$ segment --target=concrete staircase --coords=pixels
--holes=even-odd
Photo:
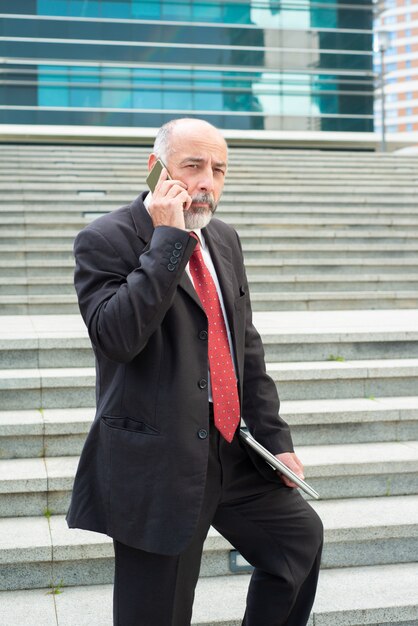
[[[385,155],[265,150],[231,150],[231,165],[227,187],[219,208],[219,215],[234,223],[241,234],[252,286],[254,308],[258,310],[278,310],[416,308],[418,297],[418,216],[416,211],[418,163],[415,159]],[[3,270],[0,280],[0,314],[26,313],[43,314],[77,312],[72,280],[72,242],[75,234],[91,217],[129,202],[144,186],[147,148],[61,147],[3,146],[0,158],[0,262]]]
[[[277,383],[282,401],[282,414],[289,422],[309,480],[323,498],[313,504],[325,523],[326,541],[320,585],[310,626],[418,626],[418,290],[418,214],[415,195],[418,160],[386,155],[233,149],[231,153],[231,173],[218,215],[238,226],[242,238],[256,311],[255,322],[263,336],[269,371]],[[94,414],[94,364],[87,334],[73,296],[71,247],[74,234],[93,216],[129,201],[142,187],[147,149],[120,148],[3,146],[0,158],[0,277],[0,585],[0,623],[9,626],[111,626],[113,558],[111,540],[103,535],[67,529],[64,518],[80,450]],[[249,573],[233,574],[230,565],[232,547],[213,530],[205,545],[193,619],[193,626],[239,626]]]

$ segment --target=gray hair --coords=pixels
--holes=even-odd
[[[154,143],[153,149],[153,153],[164,162],[166,162],[169,151],[169,140],[172,133],[172,129],[176,122],[176,120],[171,120],[162,126],[159,130],[156,136]]]

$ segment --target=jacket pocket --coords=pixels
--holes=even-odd
[[[247,295],[244,290],[241,286],[239,290],[240,295],[236,297],[234,301],[234,305],[236,310],[241,310],[241,309],[243,305],[245,306],[246,301],[246,297]]]
[[[149,435],[160,435],[160,432],[152,426],[134,417],[122,416],[117,416],[103,415],[101,418],[102,422],[107,426],[115,429]]]

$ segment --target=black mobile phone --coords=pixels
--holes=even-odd
[[[163,168],[167,169],[164,163],[159,159],[157,160],[146,178],[146,182],[152,193],[156,186],[160,176]],[[171,178],[168,173],[168,178]]]

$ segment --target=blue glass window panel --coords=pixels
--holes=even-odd
[[[79,66],[75,66],[70,68],[69,69],[69,78],[70,82],[77,83],[84,82],[93,83],[100,83],[101,79],[99,71],[99,68],[95,68]]]
[[[409,132],[413,131],[413,125],[412,123],[408,123],[406,127],[406,130]]]
[[[136,68],[132,70],[132,81],[135,86],[139,84],[144,85],[161,85],[162,70],[157,69],[144,69],[146,68],[136,69]]]
[[[250,24],[251,22],[251,8],[250,4],[228,3],[223,6],[223,23]]]
[[[67,0],[38,0],[37,5],[37,15],[68,15]]]
[[[119,1],[101,0],[101,9],[102,17],[109,18],[125,18],[127,19],[131,17],[131,3],[128,1]]]
[[[40,83],[45,80],[49,82],[58,82],[60,83],[68,81],[68,68],[65,66],[41,65],[38,68],[38,80]]]
[[[132,98],[133,108],[156,109],[162,109],[162,92],[158,90],[145,90],[139,89],[134,91],[133,90]]]
[[[194,108],[200,110],[223,110],[224,102],[222,94],[215,92],[205,92],[194,92]]]
[[[161,15],[162,19],[167,19],[180,21],[183,20],[190,20],[192,15],[191,3],[186,0],[171,0],[173,1],[167,0],[161,2]]]
[[[222,22],[223,15],[222,14],[222,2],[208,4],[199,2],[192,2],[192,15],[193,21],[204,22]]]
[[[38,89],[38,106],[52,106],[69,107],[69,92],[67,87],[43,86]]]
[[[82,88],[72,87],[70,93],[70,106],[79,107],[101,107],[101,90],[96,88]]]
[[[131,108],[132,102],[131,91],[127,89],[117,89],[103,88],[102,95],[102,106],[108,108]]]
[[[131,5],[132,17],[135,19],[160,19],[161,15],[161,2],[158,0],[132,0],[132,7]]]
[[[193,110],[193,101],[191,92],[188,90],[182,91],[168,90],[163,93],[163,109],[177,109],[190,111]]]
[[[96,17],[100,15],[100,2],[97,0],[68,0],[67,2],[68,10],[68,15],[72,16],[85,17]]]

